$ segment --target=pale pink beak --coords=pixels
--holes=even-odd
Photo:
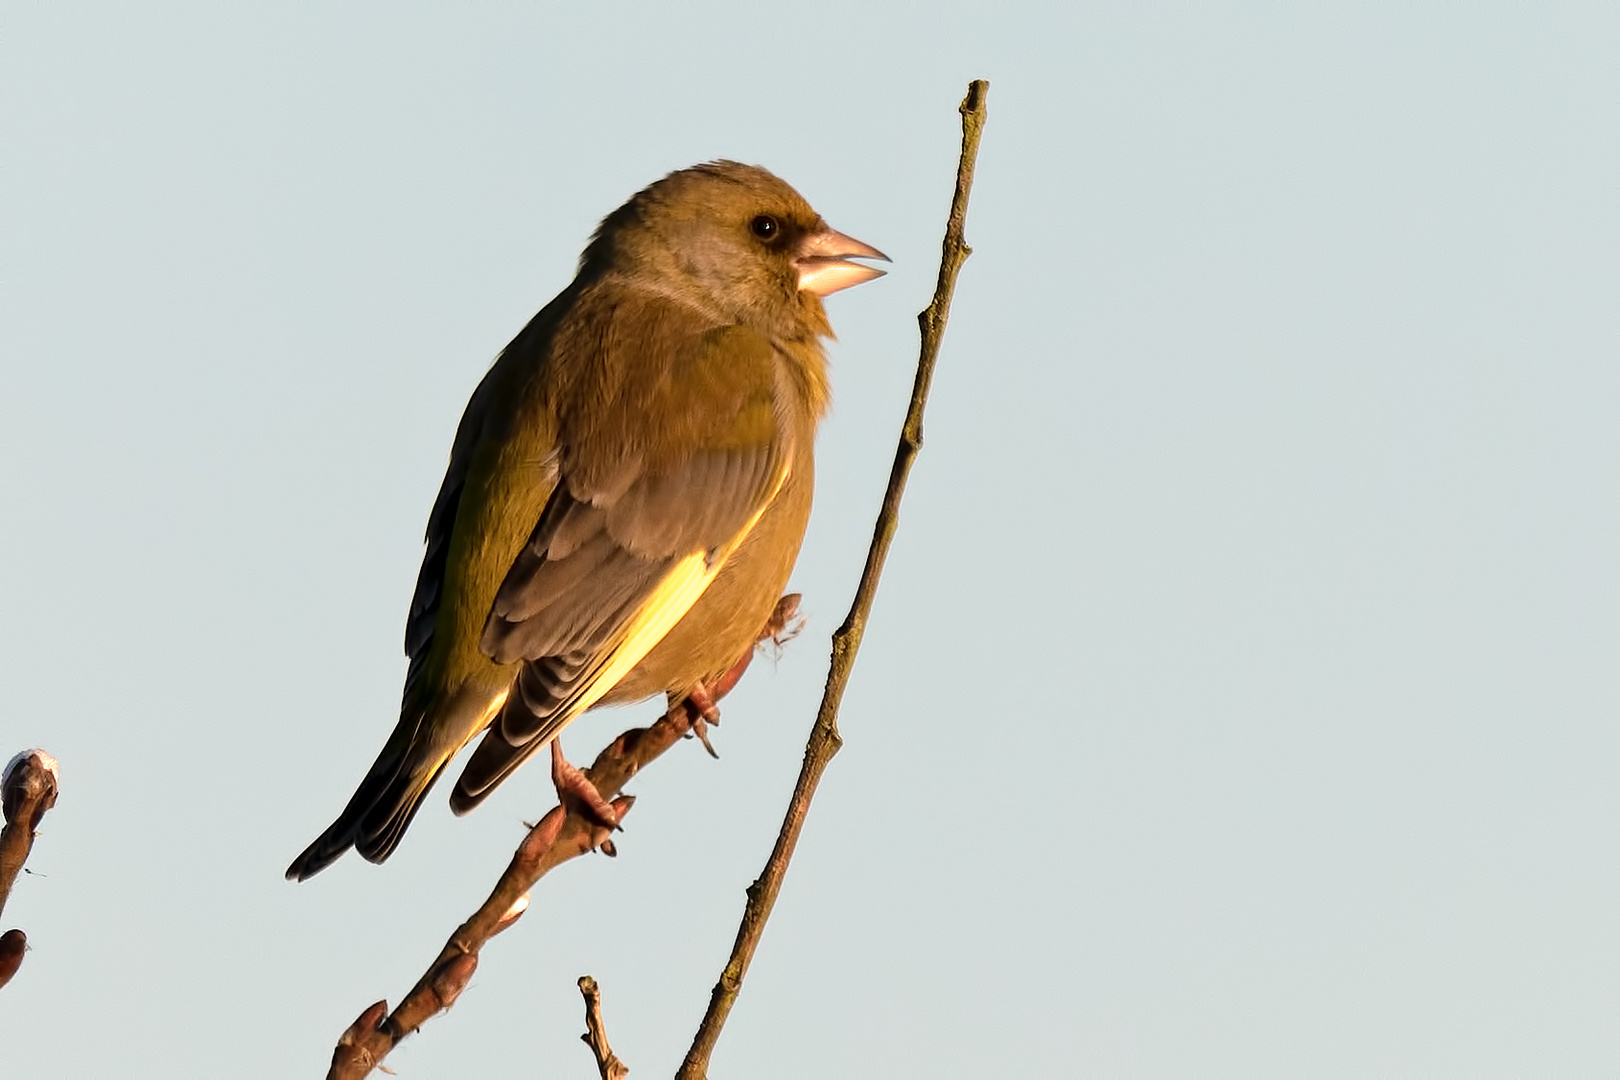
[[[823,297],[881,276],[887,271],[847,260],[858,258],[891,261],[881,251],[823,225],[819,231],[806,235],[798,246],[794,261],[798,274],[798,288]]]

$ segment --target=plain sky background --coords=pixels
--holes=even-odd
[[[1620,85],[1614,5],[565,4],[56,4],[6,4],[0,27],[0,757],[40,744],[62,760],[62,794],[3,919],[34,946],[0,1005],[6,1076],[318,1077],[340,1032],[373,999],[397,1000],[487,889],[551,789],[532,765],[470,818],[452,818],[438,789],[388,865],[351,857],[299,887],[281,870],[344,804],[394,722],[404,667],[400,642],[424,524],[465,399],[498,349],[561,287],[596,220],[663,172],[720,155],[765,164],[797,186],[833,225],[893,255],[890,277],[831,299],[836,410],[821,435],[818,509],[796,574],[811,626],[727,701],[717,763],[687,743],[642,776],[618,860],[578,860],[542,883],[530,914],[491,946],[466,995],[388,1059],[400,1077],[592,1077],[575,978],[601,980],[613,1044],[641,1079],[669,1075],[687,1046],[777,827],[869,534],[916,360],[915,315],[932,291],[968,79],[993,82],[965,268],[898,540],[842,715],[845,736],[712,1071],[722,1077],[1592,1077],[1620,1072],[1616,832],[1620,689]],[[658,710],[651,705],[576,722],[564,739],[577,759]]]

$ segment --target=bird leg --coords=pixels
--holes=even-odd
[[[748,668],[754,655],[766,641],[778,647],[797,634],[803,621],[797,617],[801,594],[788,594],[780,598],[752,647],[720,676],[707,682],[698,682],[689,690],[682,701],[691,727],[690,734],[699,739],[711,757],[719,758],[708,737],[708,725],[719,726],[720,715],[717,702],[734,688]]]
[[[762,646],[768,641],[777,650],[797,636],[802,630],[807,618],[799,614],[799,605],[802,598],[801,594],[794,593],[785,595],[779,599],[757,641],[757,645]]]
[[[688,737],[696,736],[710,756],[717,759],[718,755],[708,737],[709,724],[719,726],[719,712],[714,696],[703,682],[698,682],[688,693],[681,703],[685,710],[689,725]],[[740,662],[745,668],[747,656]]]
[[[620,829],[618,815],[582,771],[567,761],[560,745],[560,738],[553,738],[551,745],[552,768],[551,774],[560,802],[565,809],[577,813],[589,822],[612,829]]]

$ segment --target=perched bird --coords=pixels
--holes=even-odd
[[[428,517],[426,548],[405,631],[408,666],[399,723],[340,817],[289,866],[287,878],[305,880],[351,848],[379,863],[393,851],[437,776],[465,744],[484,732],[450,796],[454,812],[466,813],[580,713],[596,705],[634,701],[661,693],[711,706],[705,687],[750,651],[788,579],[808,523],[813,485],[813,442],[830,395],[821,340],[832,333],[820,298],[883,273],[854,259],[886,259],[880,251],[833,230],[789,185],[763,169],[720,160],[673,173],[641,191],[603,221],[581,257],[577,277],[505,348],[474,392],[455,435],[446,476]]]

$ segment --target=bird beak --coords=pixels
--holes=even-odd
[[[890,261],[881,251],[823,225],[819,231],[806,235],[798,246],[793,263],[798,272],[798,288],[823,297],[881,276],[887,271],[848,260],[856,258]]]

